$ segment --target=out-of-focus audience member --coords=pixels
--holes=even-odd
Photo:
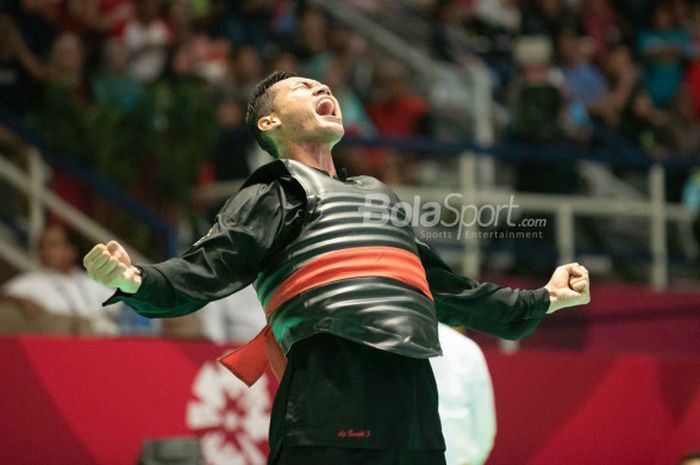
[[[37,80],[46,78],[46,70],[42,63],[34,54],[25,43],[20,32],[11,17],[4,15],[0,15],[0,107],[8,109],[19,115],[23,115],[31,109],[33,92],[32,85]]]
[[[511,82],[509,90],[509,104],[512,112],[511,133],[516,140],[531,142],[550,142],[559,139],[562,134],[561,119],[564,106],[564,100],[562,92],[563,83],[563,77],[551,64],[552,48],[551,43],[543,36],[535,36],[519,39],[516,43],[515,52],[515,59],[520,67],[520,75]]]
[[[244,179],[252,172],[249,160],[249,155],[254,146],[254,139],[244,123],[244,107],[242,101],[234,96],[227,96],[218,104],[217,113],[217,120],[219,128],[218,140],[213,153],[213,161],[214,176],[217,181],[227,181]]]
[[[621,122],[621,117],[623,112],[639,83],[639,72],[637,67],[632,58],[630,49],[624,45],[620,45],[610,50],[605,63],[605,72],[608,82],[609,90],[604,98],[605,104],[598,110],[598,116],[602,118],[604,122],[613,128],[617,128]]]
[[[410,74],[402,63],[392,60],[388,60],[376,69],[374,92],[367,106],[367,111],[377,130],[381,135],[404,136],[426,135],[429,131],[428,121],[429,115],[429,108],[427,102],[420,96],[413,91],[410,85]]]
[[[200,319],[205,337],[219,343],[243,343],[252,339],[262,330],[266,323],[265,313],[258,299],[256,292],[252,286],[249,286],[221,300],[211,302],[196,313]]]
[[[666,3],[661,3],[654,9],[652,19],[651,28],[640,33],[637,40],[639,52],[644,62],[643,79],[645,88],[653,102],[657,106],[664,107],[670,103],[678,90],[683,80],[683,65],[684,59],[692,54],[692,50],[690,38],[686,31],[675,23],[671,11]]]
[[[585,33],[590,39],[593,47],[592,54],[595,62],[600,65],[604,63],[611,45],[617,42],[621,39],[621,33],[618,23],[616,14],[607,0],[583,0],[579,8],[582,28]]]
[[[119,332],[115,320],[119,310],[118,306],[103,308],[102,303],[111,295],[113,291],[91,280],[83,270],[78,267],[78,250],[65,227],[58,225],[51,225],[44,230],[38,241],[38,250],[41,268],[35,271],[20,274],[4,284],[1,291],[1,299],[18,306],[24,314],[30,318],[37,318],[44,312],[71,318],[76,321],[85,320],[89,323],[88,333],[107,335],[115,335]]]
[[[435,375],[439,397],[439,410],[446,446],[445,454],[447,465],[484,465],[493,447],[496,431],[496,414],[492,383],[486,360],[478,345],[464,335],[441,323],[437,326],[443,356],[429,359]]]
[[[67,90],[76,101],[84,102],[88,96],[88,92],[85,86],[84,77],[84,66],[85,58],[83,45],[79,37],[73,33],[68,32],[60,35],[53,44],[49,58],[49,62],[50,80],[52,84],[58,85]]]
[[[669,153],[668,114],[655,106],[653,101],[644,88],[637,87],[631,96],[622,113],[619,129],[621,133],[644,149],[652,156],[658,158],[665,158]]]
[[[581,102],[590,111],[595,111],[599,108],[605,106],[604,97],[607,91],[607,84],[603,75],[591,61],[592,49],[590,40],[584,38],[568,32],[564,32],[559,37],[559,53],[561,62],[560,66],[565,79],[568,96],[573,99]]]
[[[522,7],[523,15],[521,26],[521,33],[524,35],[544,35],[552,39],[556,38],[562,31],[569,30],[578,33],[581,29],[581,25],[578,18],[563,0],[525,0]]]
[[[689,91],[685,86],[679,90],[670,107],[669,114],[668,128],[670,133],[670,149],[681,154],[700,156],[700,123],[694,111],[693,102]]]
[[[143,93],[143,86],[141,82],[131,76],[128,71],[129,59],[129,51],[122,40],[113,38],[106,43],[104,49],[104,58],[102,68],[92,81],[92,89],[96,103],[126,110],[135,108]]]
[[[160,76],[164,69],[167,59],[167,46],[170,41],[170,34],[166,23],[160,16],[158,0],[134,0],[134,14],[124,28],[123,39],[130,52],[130,73],[134,78],[147,83],[152,82]]]

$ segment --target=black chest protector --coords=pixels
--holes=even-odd
[[[276,254],[261,272],[254,284],[275,338],[286,354],[294,342],[318,333],[328,333],[380,349],[415,358],[425,358],[440,355],[435,308],[417,251],[413,230],[396,207],[399,199],[386,185],[374,178],[366,176],[351,177],[345,180],[333,178],[321,171],[292,160],[278,160],[262,168],[266,172],[285,170],[303,187],[306,197],[305,217],[299,235]],[[254,174],[245,184],[250,185],[261,178]],[[269,169],[272,164],[280,164],[275,169]]]

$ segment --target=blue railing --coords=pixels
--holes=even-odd
[[[144,223],[157,233],[165,238],[167,256],[171,257],[177,255],[177,237],[175,229],[150,209],[146,207],[101,175],[70,157],[48,151],[40,137],[24,125],[24,123],[16,116],[0,107],[0,124],[8,128],[27,143],[38,147],[45,161],[53,167],[61,169],[69,173],[95,192],[111,202],[118,207],[128,213],[134,218]]]

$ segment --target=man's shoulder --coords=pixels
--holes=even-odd
[[[279,180],[284,176],[290,174],[286,166],[281,160],[277,159],[261,166],[252,172],[244,182],[241,187],[241,190],[254,185],[261,184],[271,184]]]

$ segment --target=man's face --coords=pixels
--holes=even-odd
[[[42,264],[47,268],[61,272],[68,272],[76,265],[77,249],[68,240],[65,230],[58,226],[49,226],[42,234],[39,241],[39,253]]]
[[[269,91],[273,92],[272,111],[270,116],[274,121],[274,137],[278,146],[291,142],[302,143],[326,143],[333,147],[344,135],[340,105],[327,86],[311,79],[297,77],[293,77],[274,84]]]

